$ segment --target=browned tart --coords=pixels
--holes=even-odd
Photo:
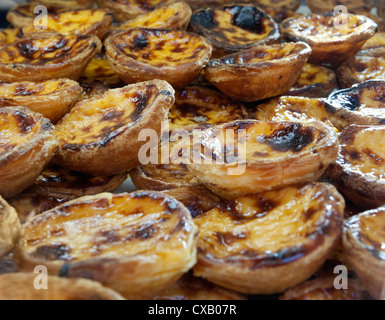
[[[244,4],[242,5],[224,5],[223,7],[203,9],[198,10],[191,16],[190,26],[191,30],[206,37],[215,49],[213,56],[218,57],[242,50],[248,49],[252,47],[267,44],[277,43],[280,37],[278,27],[274,20],[269,16],[260,8],[250,4]]]
[[[348,260],[353,266],[360,280],[375,299],[385,300],[385,250],[384,246],[385,240],[385,212],[383,207],[370,211],[364,212],[351,218],[345,222],[343,230],[343,240],[344,254],[347,256]]]
[[[206,300],[204,301],[213,300],[246,300],[245,297],[235,292],[221,287],[213,284],[200,278],[192,276],[191,274],[186,274],[181,278],[173,285],[157,295],[153,300]]]
[[[155,9],[160,5],[170,2],[169,0],[145,0],[147,1],[139,0],[97,0],[98,4],[100,8],[105,8],[113,12],[115,20],[120,21],[118,22],[123,22],[136,17],[136,16],[150,12]]]
[[[342,132],[339,137],[341,149],[336,162],[330,166],[327,173],[329,177],[340,191],[353,203],[360,208],[375,208],[381,205],[385,204],[385,182],[384,178],[385,166],[384,162],[385,154],[382,144],[385,133],[385,127],[381,125],[379,126],[367,126],[351,125]]]
[[[37,274],[31,273],[11,273],[0,276],[0,300],[74,300],[125,300],[122,296],[113,290],[108,288],[104,287],[98,282],[86,279],[67,279],[55,276],[48,276],[47,281],[47,289],[35,289],[34,284]]]
[[[105,45],[108,58],[113,69],[117,73],[121,79],[127,83],[133,83],[147,80],[160,79],[167,81],[174,87],[184,87],[193,81],[207,64],[211,56],[212,50],[206,39],[193,33],[177,30],[167,30],[138,28],[134,28],[119,33],[110,37],[105,41]]]
[[[335,68],[339,66],[343,61],[352,56],[359,51],[366,41],[374,35],[377,30],[377,24],[366,16],[347,14],[347,26],[340,29],[336,29],[335,24],[337,15],[332,13],[326,13],[324,14],[318,14],[306,15],[295,18],[290,18],[282,22],[280,26],[281,37],[289,41],[302,41],[308,43],[312,49],[312,53],[309,59],[309,63],[321,64]]]
[[[385,56],[380,55],[380,56],[374,55],[376,56],[366,55],[356,55],[350,58],[343,63],[336,71],[336,73],[339,85],[342,88],[349,88],[355,84],[361,83],[370,80],[385,80]]]
[[[36,217],[23,227],[23,236],[14,251],[15,261],[22,271],[31,271],[37,265],[46,265],[50,274],[70,278],[88,278],[99,282],[104,286],[114,289],[127,299],[146,299],[151,298],[174,283],[196,263],[196,243],[197,229],[188,210],[181,203],[170,197],[161,193],[148,191],[117,194],[103,193],[98,195],[82,197],[59,206]]]
[[[287,93],[288,95],[293,96],[298,96],[312,98],[324,97],[328,97],[331,92],[337,87],[337,79],[334,71],[328,68],[322,66],[306,63],[303,67],[297,81],[293,86]]]
[[[82,9],[89,9],[93,7],[96,1],[94,0],[30,0],[30,2],[35,4],[36,5],[57,6],[55,7],[63,8],[71,10]]]
[[[374,0],[307,0],[306,3],[307,5],[313,13],[318,13],[320,14],[328,12],[333,12],[336,7],[341,5],[346,7],[349,12],[357,14],[364,14],[370,13],[374,5]]]
[[[67,79],[56,79],[39,82],[30,82],[26,81],[22,82],[4,83],[0,83],[0,107],[13,106],[23,106],[27,107],[33,111],[41,113],[45,117],[49,119],[54,124],[62,118],[71,108],[78,98],[82,91],[82,89],[77,82]]]
[[[6,82],[29,81],[41,81],[61,78],[78,79],[95,53],[99,52],[101,48],[101,41],[95,36],[60,35],[46,37],[36,37],[23,39],[4,46],[0,48],[0,81]]]
[[[297,286],[286,291],[280,298],[280,300],[320,300],[324,301],[331,300],[372,300],[371,296],[359,281],[355,279],[349,279],[347,289],[336,289],[334,284],[335,276],[333,277],[322,277],[310,280],[307,281]]]
[[[318,180],[325,171],[329,164],[333,163],[337,157],[339,148],[336,132],[330,127],[321,122],[300,123],[296,122],[267,122],[255,120],[240,120],[207,129],[192,139],[188,136],[178,143],[172,156],[173,160],[185,161],[190,172],[194,175],[212,191],[225,198],[232,199],[237,197],[279,188],[290,185]]]
[[[198,262],[194,269],[194,275],[205,278],[212,282],[222,286],[242,293],[253,294],[272,294],[279,293],[306,280],[320,268],[337,242],[340,236],[344,206],[343,198],[332,185],[320,183],[311,183],[302,185],[288,187],[275,191],[271,191],[239,198],[225,203],[198,217],[193,221],[199,228],[198,243]]]
[[[384,106],[385,84],[385,80],[370,80],[352,86],[351,88],[337,91],[331,95],[329,97],[325,102],[325,109],[328,114],[329,119],[340,131],[352,124],[363,125],[381,125],[385,123],[385,110]]]
[[[54,128],[50,121],[38,113],[32,111],[25,107],[4,107],[0,109],[0,178],[0,195],[6,198],[9,198],[18,194],[31,185],[40,174],[51,159],[57,149],[58,144],[55,135]]]
[[[13,7],[8,11],[6,17],[7,21],[11,23],[15,28],[20,28],[27,27],[33,24],[35,19],[37,15],[34,11],[37,5],[32,3],[28,3],[24,4],[20,4]],[[57,14],[69,10],[63,7],[51,6],[46,6],[49,14]]]
[[[10,252],[21,235],[21,227],[19,218],[17,213],[13,207],[11,207],[0,195],[0,258],[9,253]]]
[[[210,82],[225,94],[234,99],[246,102],[256,101],[280,95],[286,93],[297,81],[303,67],[311,53],[310,47],[304,42],[291,43],[286,43],[268,46],[260,46],[226,56],[219,59],[211,60],[205,71],[206,79]]]
[[[140,132],[144,129],[152,129],[160,136],[162,121],[166,121],[168,112],[174,101],[174,89],[164,80],[154,80],[126,86],[122,88],[110,89],[103,94],[92,99],[80,101],[72,109],[57,125],[57,132],[59,147],[55,160],[59,164],[77,171],[96,176],[106,176],[126,172],[140,164],[139,151],[146,142],[139,139]]]

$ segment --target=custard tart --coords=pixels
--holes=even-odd
[[[359,52],[357,52],[358,55],[379,56],[385,56],[385,32],[378,32],[364,44]]]
[[[7,45],[0,47],[0,81],[7,82],[30,81],[39,81],[50,80],[60,78],[78,79],[95,53],[99,52],[101,48],[101,43],[97,36],[62,35],[56,35],[47,37],[34,37],[22,39]]]
[[[86,83],[90,84],[97,83],[103,84],[107,87],[116,86],[124,86],[124,84],[119,77],[111,67],[108,61],[107,55],[103,49],[102,52],[95,54],[88,64],[86,68],[80,78],[82,84]]]
[[[192,31],[202,35],[207,38],[214,48],[214,56],[218,57],[235,52],[266,44],[277,43],[280,37],[278,24],[260,8],[250,4],[243,4],[241,5],[225,5],[221,7],[215,8],[200,9],[193,13],[190,23],[190,27]]]
[[[118,194],[103,193],[98,195],[82,197],[59,206],[36,217],[23,227],[23,236],[14,251],[15,261],[22,271],[31,271],[37,265],[46,265],[50,274],[71,278],[86,278],[97,281],[107,287],[114,289],[127,299],[149,299],[174,283],[196,263],[196,244],[197,230],[187,209],[180,202],[162,193],[147,191]]]
[[[182,187],[169,190],[163,192],[174,198],[184,204],[189,211],[193,218],[195,218],[214,208],[217,205],[223,201],[223,199],[205,187],[203,186],[190,186],[188,187]]]
[[[95,0],[28,0],[32,3],[36,5],[55,6],[55,7],[64,8],[69,10],[84,9],[89,9],[93,7],[95,3]]]
[[[339,85],[342,88],[349,88],[355,84],[361,83],[370,80],[385,80],[385,56],[355,55],[344,62],[336,71],[336,73]]]
[[[167,3],[160,5],[153,10],[147,13],[142,14],[130,20],[123,22],[116,27],[118,29],[126,29],[140,27],[144,28],[165,29],[186,29],[190,21],[192,11],[189,5],[184,1],[177,0],[173,2]]]
[[[36,216],[44,212],[52,209],[68,201],[72,200],[76,198],[75,196],[63,195],[64,196],[54,195],[39,194],[33,193],[29,193],[25,191],[12,198],[8,199],[8,203],[16,210],[20,220],[20,223],[23,225],[32,219]]]
[[[340,131],[352,124],[361,125],[381,125],[385,123],[385,107],[384,103],[385,89],[385,80],[370,80],[354,85],[350,88],[337,91],[331,95],[329,97],[325,102],[325,109],[328,114],[329,119]]]
[[[383,125],[375,126],[366,126],[352,125],[343,130],[339,137],[341,150],[335,163],[330,166],[327,172],[328,176],[336,186],[352,203],[361,208],[375,208],[385,204],[385,182],[384,178],[385,168],[385,152],[383,146],[383,142],[385,134],[385,128]]]
[[[334,68],[339,66],[343,61],[352,56],[361,49],[365,42],[375,34],[377,30],[377,24],[372,20],[366,16],[346,14],[347,25],[342,28],[336,28],[337,19],[339,19],[339,15],[331,13],[315,14],[305,15],[300,17],[287,19],[280,24],[281,37],[288,41],[302,41],[308,43],[312,49],[312,53],[309,59],[310,63],[326,65]]]
[[[24,4],[19,4],[11,8],[7,13],[6,17],[7,21],[11,23],[15,28],[21,28],[31,26],[39,15],[39,11],[35,14],[35,9],[38,4],[29,3]],[[66,8],[54,6],[46,6],[48,14],[56,14],[70,10]]]
[[[31,300],[61,300],[59,301],[68,300],[124,300],[124,298],[116,292],[114,290],[104,287],[98,282],[86,279],[67,279],[55,276],[47,276],[47,288],[43,289],[35,288],[34,284],[38,275],[33,273],[11,273],[0,276],[0,300],[16,300],[20,301]]]
[[[263,8],[279,9],[285,11],[290,11],[294,12],[298,10],[301,4],[301,0],[273,0],[275,1],[267,0],[259,0],[257,1],[256,1],[258,5],[259,6]]]
[[[272,99],[267,102],[261,103],[256,106],[253,114],[253,118],[262,121],[277,121],[275,122],[283,121],[304,122],[321,121],[337,131],[333,124],[329,121],[327,112],[325,110],[324,103],[325,102],[319,99],[302,97],[292,96],[281,96],[281,97]]]
[[[215,301],[222,300],[246,300],[246,298],[240,294],[213,284],[201,278],[195,277],[188,273],[181,278],[174,284],[170,287],[155,296],[152,300],[198,300],[202,301],[215,300]]]
[[[56,151],[58,146],[55,135],[54,128],[50,121],[38,113],[32,111],[25,107],[2,107],[0,111],[0,195],[6,198],[9,198],[18,194],[31,185],[40,174],[51,159]]]
[[[161,191],[184,187],[198,186],[202,184],[194,175],[190,173],[185,164],[171,161],[170,154],[177,144],[178,140],[174,141],[168,140],[163,140],[158,148],[157,157],[157,161],[155,164],[153,161],[136,167],[129,171],[129,175],[134,186],[139,190],[152,190]],[[184,131],[181,136],[182,137],[186,136],[185,135]]]
[[[238,198],[224,203],[193,220],[199,229],[198,242],[198,261],[194,269],[194,275],[205,278],[214,283],[241,293],[252,294],[274,294],[279,293],[306,280],[311,276],[321,267],[336,244],[340,236],[344,206],[344,199],[332,185],[321,183],[311,183],[302,185],[286,187],[282,189]]]
[[[288,95],[293,96],[298,96],[312,98],[324,97],[328,97],[331,92],[337,87],[337,79],[334,71],[328,68],[322,66],[306,63],[303,67],[300,73],[299,77],[297,81],[293,86],[287,93]]]
[[[286,43],[268,46],[259,46],[232,54],[218,59],[211,60],[205,70],[206,79],[210,82],[222,92],[232,98],[238,100],[245,102],[251,102],[266,99],[286,93],[295,84],[299,77],[302,69],[311,53],[310,47],[304,42],[291,43]]]
[[[333,12],[337,6],[345,6],[349,12],[357,14],[364,14],[370,13],[374,5],[374,0],[306,0],[307,5],[313,13],[318,13],[320,14],[328,12]]]
[[[289,122],[269,122],[254,120],[241,120],[210,128],[191,138],[187,137],[177,144],[172,155],[173,161],[180,161],[186,163],[189,170],[194,175],[210,189],[217,194],[225,198],[232,198],[274,189],[294,184],[315,181],[320,178],[330,164],[334,162],[337,157],[339,148],[337,134],[332,128],[319,121],[309,123]]]
[[[9,83],[0,83],[0,107],[13,106],[23,106],[27,107],[33,111],[40,113],[54,124],[62,118],[71,108],[78,98],[82,91],[82,89],[78,83],[72,80],[66,79],[56,79],[39,82],[33,82],[25,81]]]
[[[114,19],[119,22],[123,22],[128,20],[134,18],[139,15],[150,12],[157,8],[158,6],[172,1],[169,0],[145,0],[147,1],[139,0],[97,0],[98,6],[101,8],[105,8],[114,13]]]
[[[123,173],[110,176],[97,177],[91,176],[56,165],[52,165],[47,166],[34,183],[24,192],[45,195],[54,195],[64,199],[64,197],[71,198],[87,195],[92,195],[104,192],[112,192],[119,188],[122,183],[127,179],[127,173]]]
[[[160,79],[167,81],[174,87],[184,87],[192,82],[200,73],[209,61],[212,52],[212,48],[205,38],[195,34],[184,31],[176,30],[150,29],[142,28],[133,28],[108,37],[105,42],[106,51],[110,63],[113,69],[119,76],[124,81],[128,84],[147,80]]]
[[[21,235],[21,227],[19,218],[17,213],[13,207],[11,207],[0,195],[0,257],[2,257],[10,252]]]
[[[385,235],[385,209],[383,207],[370,211],[364,212],[351,218],[345,222],[343,230],[343,243],[344,253],[354,268],[360,280],[374,298],[381,300],[385,300]]]
[[[280,298],[280,300],[319,300],[323,301],[334,300],[341,300],[345,301],[350,300],[372,300],[371,296],[359,281],[355,279],[348,279],[348,287],[344,289],[335,289],[335,277],[322,277],[320,278],[312,279],[286,291]]]
[[[59,143],[59,148],[55,158],[56,163],[77,171],[96,176],[107,176],[126,172],[140,164],[139,151],[146,142],[139,139],[140,132],[145,129],[155,131],[160,140],[160,136],[162,121],[166,121],[168,112],[174,101],[174,89],[164,80],[154,80],[126,86],[122,88],[108,90],[103,94],[92,99],[80,101],[72,109],[57,125],[57,135]]]
[[[80,83],[79,83],[82,88],[82,92],[78,98],[78,102],[94,98],[106,92],[107,90],[112,89],[110,86],[105,83],[96,81],[94,82],[89,82],[85,77],[85,80],[79,79]]]
[[[23,27],[23,31],[26,35],[40,31],[45,32],[50,31],[54,31],[60,34],[68,35],[70,34],[85,35],[89,35],[93,34],[102,39],[107,31],[108,31],[112,23],[112,14],[105,10],[99,9],[91,9],[87,10],[79,10],[67,11],[59,13],[47,15],[47,24],[44,29],[40,29],[31,24],[27,26]]]
[[[5,45],[10,44],[14,42],[23,38],[24,38],[24,35],[21,29],[11,28],[7,29],[5,29],[0,31],[0,48]]]

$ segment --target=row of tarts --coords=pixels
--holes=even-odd
[[[385,153],[382,141],[385,134],[383,111],[385,81],[381,80],[384,43],[377,24],[367,15],[349,15],[346,27],[336,31],[334,14],[302,15],[296,13],[279,24],[264,10],[252,4],[224,5],[193,11],[187,3],[180,1],[161,3],[146,12],[121,18],[112,8],[68,10],[54,1],[46,29],[35,28],[33,8],[36,4],[21,5],[9,10],[8,19],[15,26],[0,33],[0,176],[1,211],[0,218],[0,274],[0,299],[243,299],[257,295],[277,295],[282,299],[383,299],[385,290],[384,226],[385,222],[384,165]],[[349,269],[349,289],[335,289],[334,267],[341,264]],[[49,270],[48,290],[35,290],[35,266],[44,266]],[[128,177],[139,190],[131,193],[113,193]],[[150,128],[156,137],[155,151],[145,148],[148,141],[140,135]],[[143,149],[148,156],[155,164],[141,162],[138,156]],[[228,129],[236,136],[236,144],[225,140]],[[338,84],[343,90],[331,93]],[[199,161],[189,161],[193,153]]]

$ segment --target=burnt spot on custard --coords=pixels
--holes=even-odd
[[[24,135],[29,133],[32,130],[36,123],[34,118],[20,111],[14,111],[13,114],[18,126],[19,132]]]
[[[71,249],[69,248],[64,244],[53,244],[49,245],[44,245],[37,247],[35,251],[31,255],[36,258],[41,259],[48,261],[62,260],[66,261],[70,261],[71,259],[70,255]]]
[[[298,153],[304,149],[313,142],[315,137],[313,128],[304,126],[298,123],[289,123],[285,124],[281,124],[279,128],[274,130],[270,135],[263,135],[257,138],[257,141],[261,143],[266,144],[276,151],[283,152],[293,152]]]
[[[243,6],[234,6],[231,10],[233,15],[232,24],[245,30],[255,33],[260,34],[265,33],[265,29],[262,21],[267,17],[266,14],[259,10],[255,7]]]

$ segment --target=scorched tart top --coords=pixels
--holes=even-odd
[[[200,36],[190,33],[174,30],[161,30],[155,29],[135,28],[118,34],[114,37],[110,38],[107,42],[116,49],[118,56],[123,55],[134,60],[156,67],[162,67],[173,66],[190,62],[194,62],[201,57],[207,54],[208,43]],[[107,48],[107,54],[113,59],[114,53]]]
[[[237,51],[243,49],[249,48],[256,45],[267,44],[277,41],[279,37],[278,26],[264,11],[252,5],[227,5],[223,7],[211,9],[203,9],[199,10],[192,15],[190,24],[193,31],[204,35],[215,47],[231,51]]]

